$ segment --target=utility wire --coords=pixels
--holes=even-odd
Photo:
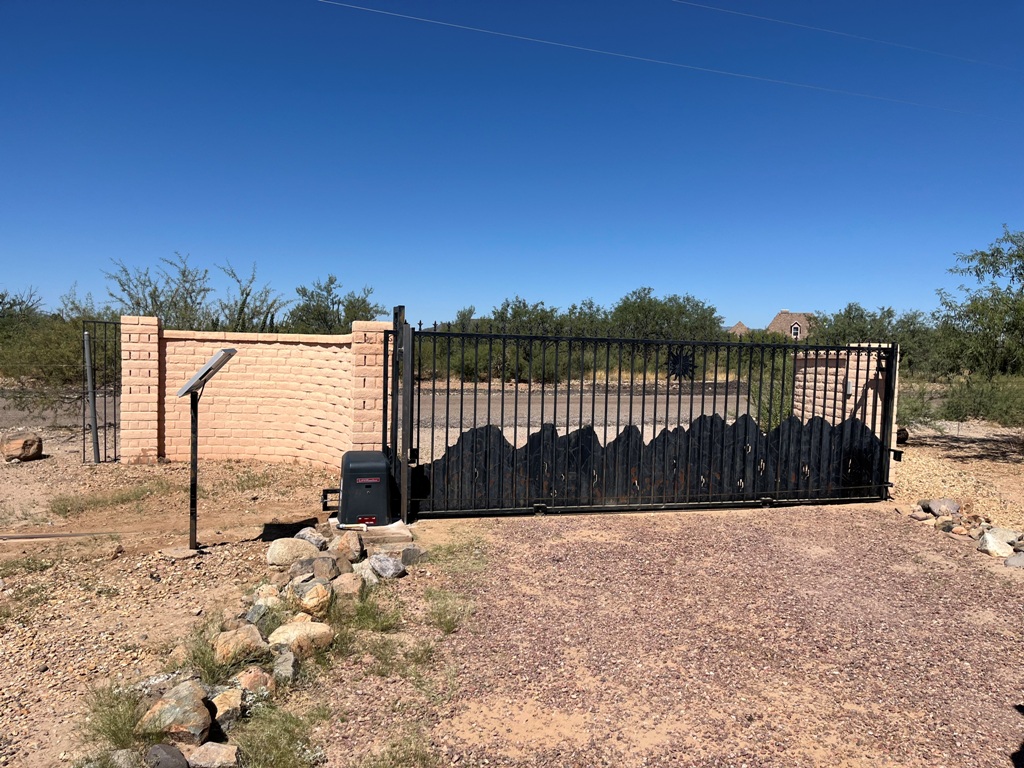
[[[825,28],[769,17],[693,2],[689,0],[672,0],[672,2],[682,5],[793,27],[857,40],[960,61],[1018,72],[1015,68],[1002,64],[914,46],[906,44],[873,38],[831,29]]]
[[[628,54],[504,32],[378,9],[332,0],[317,0],[321,3],[380,15],[516,40],[611,57],[752,81],[896,104],[971,116],[978,116],[971,112],[944,106],[867,93],[730,71]]]

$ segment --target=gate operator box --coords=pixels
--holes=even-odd
[[[349,451],[344,454],[342,462],[341,490],[338,519],[341,525],[363,524],[372,525],[387,525],[391,523],[391,483],[390,468],[386,457],[382,452],[364,451]]]

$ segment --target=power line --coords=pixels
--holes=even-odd
[[[819,27],[795,22],[697,3],[689,0],[671,0],[678,4],[758,20],[847,38],[906,50],[975,64],[1017,72],[1018,70],[1009,66],[993,62],[971,58],[896,42],[883,40],[826,28]]]
[[[317,0],[322,3],[380,15],[505,38],[633,61],[746,80],[827,93],[971,116],[976,116],[974,113],[954,108],[873,94],[737,72],[682,63],[628,54],[504,32],[378,9],[332,0]]]

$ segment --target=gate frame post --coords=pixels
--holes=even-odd
[[[413,435],[413,330],[406,321],[402,329],[402,370],[403,376],[402,393],[401,484],[400,488],[401,500],[400,510],[403,523],[407,523],[410,509],[411,479],[410,463]]]
[[[413,384],[412,329],[406,320],[404,305],[397,305],[393,311],[393,347],[391,363],[391,434],[390,457],[393,477],[398,495],[398,510],[403,524],[408,522],[410,503],[410,471],[409,467],[412,436],[412,392]]]

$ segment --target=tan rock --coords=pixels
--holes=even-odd
[[[276,691],[276,683],[271,675],[258,666],[253,665],[244,670],[233,678],[234,681],[241,689],[255,693],[266,692],[272,694]]]
[[[323,618],[329,610],[333,595],[330,583],[322,579],[314,579],[306,582],[290,584],[286,593],[287,597],[302,611],[316,617]]]
[[[339,576],[331,582],[331,586],[336,598],[344,599],[353,602],[358,600],[363,582],[362,577],[354,573],[347,573]]]
[[[268,565],[290,567],[295,561],[306,558],[312,558],[319,555],[320,550],[310,542],[295,538],[284,538],[273,541],[268,549],[267,558]]]
[[[269,584],[263,584],[256,588],[254,595],[256,599],[273,597],[275,598],[280,596],[280,591],[276,586]]]
[[[240,688],[230,688],[212,699],[214,710],[214,717],[221,729],[227,732],[239,719],[242,715],[242,693]]]
[[[237,746],[233,745],[214,742],[207,742],[198,748],[190,755],[188,760],[189,768],[236,768],[238,764]]]
[[[296,657],[301,659],[310,657],[319,649],[326,649],[334,640],[334,631],[329,625],[316,622],[284,624],[272,633],[268,640],[272,646],[280,645],[288,648]]]
[[[346,531],[340,535],[332,539],[328,548],[328,552],[346,560],[350,563],[358,561],[362,557],[363,547],[359,534],[354,531]]]
[[[228,664],[237,659],[241,658],[252,657],[268,650],[268,646],[261,636],[259,630],[251,624],[246,624],[242,628],[220,633],[214,640],[215,661],[219,664]]]

